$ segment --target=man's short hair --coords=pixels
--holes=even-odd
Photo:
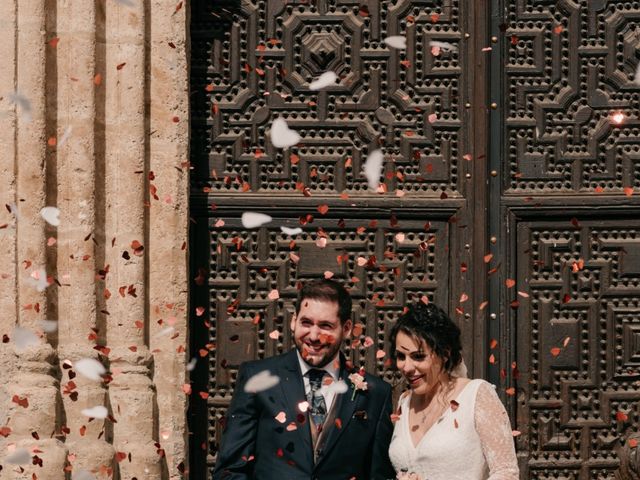
[[[350,295],[343,285],[335,281],[327,279],[321,279],[305,283],[299,292],[296,305],[296,315],[299,313],[304,300],[313,300],[333,302],[338,303],[338,316],[342,325],[351,318],[352,306],[352,300]]]

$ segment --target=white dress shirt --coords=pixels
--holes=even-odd
[[[312,369],[316,369],[325,370],[335,383],[339,380],[339,353],[326,365],[323,367],[315,367],[308,364],[304,361],[299,351],[296,351],[301,370],[303,376],[305,391],[307,398],[311,390],[310,383],[307,372]],[[327,412],[329,412],[333,404],[336,394],[334,389],[322,389],[321,393],[323,394],[326,404]],[[323,379],[323,387],[325,384],[326,375]]]

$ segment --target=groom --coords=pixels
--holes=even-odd
[[[295,315],[289,323],[297,349],[278,356],[242,364],[239,370],[235,392],[230,406],[213,476],[214,480],[232,479],[287,480],[379,480],[396,478],[387,453],[392,431],[391,415],[391,388],[385,381],[366,373],[350,371],[340,351],[344,339],[350,335],[352,327],[351,313],[352,303],[349,293],[337,282],[325,279],[308,283],[299,291]]]

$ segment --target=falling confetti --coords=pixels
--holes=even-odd
[[[272,221],[272,217],[268,215],[260,213],[252,212],[246,212],[242,214],[241,221],[244,228],[251,229],[259,227]]]
[[[96,478],[93,474],[86,470],[80,470],[76,472],[74,471],[72,476],[72,480],[96,480]]]
[[[339,380],[326,385],[322,385],[319,391],[326,398],[326,394],[333,394],[338,395],[347,392],[348,386],[345,381]]]
[[[60,213],[59,209],[55,207],[48,206],[41,209],[40,212],[41,217],[49,224],[56,227],[60,225],[60,221],[59,217]]]
[[[275,417],[276,420],[280,423],[286,423],[286,414],[284,411],[280,411]]]
[[[298,227],[294,228],[284,227],[286,226],[281,226],[280,228],[283,233],[290,236],[294,236],[303,232],[302,228]]]
[[[31,103],[28,98],[24,95],[18,92],[14,92],[8,95],[8,100],[12,103],[20,107],[21,115],[22,120],[27,123],[31,122],[31,118],[32,110]]]
[[[457,51],[457,47],[454,45],[450,43],[438,41],[429,41],[429,46],[433,48],[436,48],[444,52],[453,52]]]
[[[624,121],[626,117],[624,113],[622,112],[616,112],[611,115],[611,120],[614,124],[619,125],[621,125]]]
[[[101,419],[105,419],[108,415],[108,411],[106,407],[99,405],[94,407],[81,410],[81,413],[86,416],[92,418]]]
[[[69,138],[70,138],[73,128],[72,126],[68,126],[65,130],[62,136],[58,142],[58,149],[62,148]]]
[[[56,331],[58,327],[58,322],[54,320],[39,320],[38,324],[45,333],[51,333]]]
[[[114,0],[117,1],[115,2],[128,7],[134,7],[135,5],[134,1],[132,0]]]
[[[404,36],[389,36],[384,39],[384,41],[388,46],[393,48],[403,50],[401,49],[406,49],[406,37]]]
[[[23,448],[19,448],[14,451],[10,454],[5,457],[4,461],[9,464],[18,465],[26,464],[31,463],[32,457],[28,450]]]
[[[87,378],[97,381],[101,381],[103,377],[100,377],[106,373],[105,367],[98,361],[94,359],[90,358],[83,358],[74,363],[74,367],[76,371]]]
[[[45,269],[41,268],[32,272],[26,282],[33,287],[39,292],[43,292],[50,284],[47,277]]]
[[[281,148],[285,149],[295,145],[302,139],[299,134],[289,128],[285,120],[281,118],[276,118],[271,125],[270,135],[272,144],[277,148]]]
[[[250,393],[255,393],[264,391],[270,389],[279,384],[280,380],[278,376],[274,375],[273,376],[269,370],[264,370],[255,375],[248,379],[246,383],[244,388],[245,392]]]
[[[334,85],[338,77],[336,73],[330,71],[324,73],[317,79],[310,83],[309,88],[314,91],[318,90]]]
[[[186,367],[187,371],[193,371],[195,367],[197,362],[197,358],[195,357],[193,357],[187,365]]]
[[[37,346],[40,342],[40,340],[38,336],[30,330],[20,326],[16,326],[13,330],[11,337],[13,340],[16,351],[21,352],[33,346]]]
[[[378,187],[380,182],[380,178],[382,170],[384,157],[381,150],[375,150],[369,154],[363,168],[370,189],[375,191]]]

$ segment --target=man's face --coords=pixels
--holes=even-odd
[[[340,349],[344,338],[350,335],[352,324],[350,319],[341,324],[338,315],[338,306],[337,302],[309,299],[304,299],[297,315],[292,318],[290,326],[293,333],[296,346],[302,357],[309,365],[322,368],[331,361]]]

